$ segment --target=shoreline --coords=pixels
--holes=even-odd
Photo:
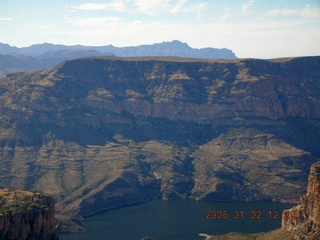
[[[203,233],[200,233],[199,236],[201,237],[205,237],[205,240],[211,239],[210,238],[211,236],[207,234]]]

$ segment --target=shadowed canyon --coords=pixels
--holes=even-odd
[[[249,59],[233,60],[209,60],[162,57],[129,58],[107,57],[93,57],[66,61],[53,68],[31,73],[13,73],[0,80],[0,188],[40,190],[55,197],[59,231],[79,231],[83,229],[80,219],[97,211],[155,199],[195,198],[201,200],[238,201],[270,200],[296,203],[306,192],[310,166],[319,159],[320,120],[320,57],[309,57],[266,60]]]

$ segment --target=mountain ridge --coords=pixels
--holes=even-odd
[[[178,56],[183,57],[206,58],[221,58],[232,59],[236,58],[235,54],[231,50],[224,48],[220,49],[207,47],[208,48],[195,49],[197,48],[192,48],[186,43],[181,42],[177,40],[173,40],[173,41],[144,45],[125,47],[116,47],[112,45],[98,46],[92,46],[74,45],[70,46],[58,44],[45,43],[41,44],[35,44],[28,47],[16,48],[18,47],[12,47],[7,44],[0,43],[0,54],[9,54],[14,56],[19,55],[27,55],[35,57],[46,52],[52,51],[65,50],[94,50],[100,52],[108,53],[112,53],[120,57],[131,56]]]
[[[174,56],[181,57],[204,58],[217,58],[236,59],[235,55],[231,50],[227,49],[204,48],[200,49],[191,48],[187,43],[183,43],[177,40],[169,42],[158,43],[150,45],[142,45],[134,47],[115,47],[111,45],[97,47],[93,46],[88,46],[76,45],[70,46],[46,43],[40,44],[35,44],[28,47],[19,48],[0,43],[0,78],[5,76],[11,73],[25,71],[36,71],[52,67],[64,61],[83,57],[98,56],[116,56],[124,57],[147,56]]]
[[[101,210],[159,198],[170,199],[191,197],[201,200],[238,200],[242,201],[265,200],[296,202],[305,193],[309,168],[320,156],[318,144],[320,137],[320,57],[293,58],[270,60],[215,60],[156,57],[126,58],[114,57],[91,57],[66,61],[53,68],[31,73],[13,73],[0,80],[0,188],[37,189],[52,195],[57,199],[56,207],[58,219],[79,218]],[[60,224],[60,230],[66,230],[68,225]]]

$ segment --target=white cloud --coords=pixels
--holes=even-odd
[[[88,17],[84,18],[80,18],[70,19],[66,19],[67,21],[67,23],[83,28],[91,28],[93,29],[106,27],[117,24],[121,21],[121,18],[113,17],[105,17],[97,18]]]
[[[188,2],[188,0],[179,0],[175,5],[170,11],[171,14],[187,13],[196,13],[199,20],[200,18],[201,20],[202,13],[208,6],[209,5],[205,2],[201,2],[196,4],[194,4],[187,6],[186,5]]]
[[[90,2],[78,5],[79,6],[71,6],[72,9],[83,10],[107,10],[119,12],[125,12],[126,10],[126,2],[122,0],[113,0],[112,2],[106,3],[94,3]]]
[[[170,1],[168,0],[135,0],[133,4],[137,7],[138,11],[144,14],[151,16],[155,16],[160,14],[161,12],[166,11],[170,8]]]
[[[208,6],[208,4],[204,2],[205,3],[200,3],[197,7],[198,20],[199,19],[201,19],[203,10]]]
[[[179,0],[175,5],[171,11],[170,11],[172,14],[179,13],[183,7],[188,1],[189,0]]]
[[[214,6],[211,2],[202,0],[198,1],[176,0],[150,1],[150,5],[142,5],[148,0],[125,0],[121,1],[105,0],[103,5],[79,5],[78,9],[68,8],[79,12],[88,9],[103,9],[107,11],[123,11],[123,15],[107,13],[103,14],[94,14],[85,12],[88,17],[84,18],[82,14],[71,14],[74,18],[69,18],[55,26],[45,24],[41,25],[52,29],[39,29],[38,25],[30,23],[30,27],[26,27],[9,40],[3,39],[7,42],[23,41],[18,36],[25,35],[27,40],[41,42],[47,41],[64,44],[101,45],[113,44],[117,46],[125,46],[147,44],[177,39],[197,48],[207,47],[226,48],[232,49],[239,57],[269,58],[304,55],[320,55],[320,27],[319,8],[314,5],[305,5],[300,8],[275,9],[268,15],[279,16],[301,16],[296,18],[291,17],[283,18],[266,17],[266,15],[253,15],[252,21],[239,16],[239,10],[227,5],[223,8]],[[258,2],[244,0],[243,13],[249,15]],[[196,21],[197,17],[202,16],[209,16],[206,21]],[[122,2],[125,7],[118,8],[114,5],[109,4]],[[145,18],[144,14],[163,17]],[[98,0],[85,0],[92,3]],[[168,17],[172,13],[175,17]],[[183,14],[181,19],[178,14]],[[128,19],[127,13],[131,13]],[[27,34],[32,32],[33,36]],[[175,21],[176,16],[179,21]],[[162,21],[167,17],[167,21]],[[13,28],[8,25],[8,29]]]
[[[10,18],[1,18],[0,16],[0,21],[12,21],[14,19]]]
[[[233,50],[238,57],[270,58],[309,55],[320,55],[320,24],[317,25],[314,19],[296,18],[276,19],[268,18],[262,16],[254,21],[244,21],[240,20],[236,22],[228,21],[212,24],[193,21],[186,24],[180,21],[160,21],[156,18],[146,20],[142,17],[139,21],[132,21],[132,18],[127,20],[124,18],[105,17],[69,18],[60,26],[54,29],[41,31],[37,28],[30,30],[30,28],[25,28],[25,33],[19,32],[19,35],[25,35],[27,40],[33,38],[41,42],[49,41],[51,42],[71,45],[75,44],[90,45],[96,46],[112,44],[118,46],[131,46],[145,44],[149,44],[177,39],[181,41],[186,42],[192,47],[199,48],[205,47],[228,48]],[[11,39],[13,42],[19,40],[18,35]],[[27,35],[30,31],[34,33],[34,36]],[[184,9],[191,5],[183,5]],[[233,10],[225,9],[226,13]],[[312,25],[308,26],[308,22],[312,22]],[[5,39],[8,42],[12,42]]]
[[[297,15],[298,11],[293,9],[289,9],[285,8],[286,9],[275,9],[268,13],[268,15],[273,16],[286,16],[284,17],[288,16]]]
[[[219,22],[225,22],[230,16],[230,8],[225,8],[224,7],[223,12],[222,16],[216,21]]]
[[[309,17],[316,18],[320,17],[320,8],[319,8],[315,6],[310,5],[306,5],[306,7],[301,11],[301,15],[305,17]]]
[[[249,0],[249,1],[242,4],[242,12],[244,16],[247,16],[248,11],[250,7],[254,4],[255,0]]]
[[[218,36],[211,39],[215,42],[215,46],[222,47],[226,47],[231,49],[241,58],[245,57],[266,58],[288,57],[291,56],[312,56],[320,54],[320,45],[318,44],[320,37],[320,27],[307,26],[305,25],[306,21],[297,19],[293,20],[278,21],[262,18],[253,22],[225,23],[218,23],[213,25],[212,28],[215,33],[211,35]]]
[[[273,16],[280,16],[284,17],[293,16],[300,16],[308,18],[319,18],[320,16],[320,8],[311,5],[307,5],[302,9],[286,9],[288,8],[280,9],[275,9],[269,12],[268,15]]]
[[[73,10],[106,10],[120,12],[141,13],[150,16],[157,16],[164,13],[167,13],[175,15],[180,13],[193,12],[197,14],[199,19],[203,10],[207,7],[206,3],[202,2],[192,5],[186,6],[189,0],[114,0],[109,2],[103,3],[99,3],[89,2],[75,6],[69,7]]]

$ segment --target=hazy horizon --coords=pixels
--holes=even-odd
[[[1,42],[18,47],[25,47],[35,44],[47,43],[67,45],[103,46],[112,45],[117,47],[147,45],[167,41],[178,40],[186,43],[193,48],[203,48],[207,47],[231,49],[239,58],[261,58],[266,59],[284,57],[311,56],[320,55],[320,2],[316,0],[303,0],[299,1],[279,0],[262,1],[254,0],[232,0],[228,1],[216,0],[209,1],[181,0],[84,0],[29,1],[4,0],[0,10],[0,36]]]

